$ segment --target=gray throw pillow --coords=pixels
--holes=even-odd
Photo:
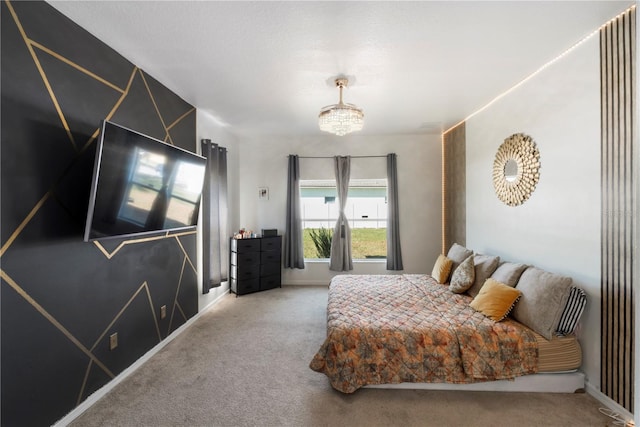
[[[466,259],[473,254],[473,251],[466,248],[456,243],[454,243],[449,250],[446,256],[453,261],[451,272],[451,276],[455,272],[456,268]]]
[[[512,287],[516,287],[519,279],[525,270],[526,270],[529,265],[517,263],[505,262],[500,264],[496,270],[492,273],[491,277],[497,281],[505,284]]]
[[[474,260],[473,254],[461,263],[452,275],[450,282],[449,289],[455,293],[462,293],[466,291],[474,284],[475,275]]]
[[[546,338],[550,340],[559,323],[560,318],[567,302],[572,284],[571,278],[547,272],[531,266],[521,276],[516,288],[521,291],[522,295],[518,303],[512,312],[513,318]]]
[[[474,255],[474,259],[475,277],[473,285],[466,292],[473,297],[478,295],[485,281],[492,275],[499,265],[500,259],[498,256],[483,255]]]

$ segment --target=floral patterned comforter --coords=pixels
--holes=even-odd
[[[494,322],[468,306],[471,297],[450,292],[447,286],[438,284],[428,275],[343,275],[334,277],[329,288],[327,338],[310,363],[311,370],[326,374],[335,389],[350,394],[364,385],[407,382],[462,383],[508,379],[537,372],[538,358],[537,342],[530,330],[510,319]]]

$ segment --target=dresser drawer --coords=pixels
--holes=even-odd
[[[262,264],[271,263],[275,263],[279,264],[281,260],[281,255],[280,251],[267,251],[265,252],[261,252],[260,255],[260,263]]]
[[[231,265],[230,274],[231,278],[239,280],[243,280],[256,278],[260,278],[260,266],[261,265],[257,264],[249,267],[237,268],[239,267],[235,265]]]
[[[281,286],[281,278],[280,274],[275,274],[277,275],[272,275],[260,278],[260,290],[264,290],[276,288]]]
[[[271,263],[261,264],[260,267],[260,276],[264,276],[276,274],[280,274],[281,272],[281,266],[279,262],[277,263]]]
[[[241,253],[231,252],[231,258],[230,263],[242,269],[256,265],[259,265],[261,262],[261,252],[255,252]]]
[[[231,250],[239,253],[254,252],[259,252],[261,249],[261,239],[231,239]]]
[[[241,280],[231,279],[231,291],[239,295],[254,292],[261,290],[260,285],[260,279],[256,278],[256,279],[245,280]]]
[[[261,251],[281,251],[281,236],[276,236],[272,237],[268,237],[262,238],[260,239],[261,245]]]

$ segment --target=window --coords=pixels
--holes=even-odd
[[[203,169],[194,164],[180,161],[172,166],[173,170],[167,173],[169,177],[168,182],[163,183],[163,177],[162,170],[167,167],[167,157],[159,154],[136,148],[136,155],[132,166],[129,180],[127,184],[125,203],[120,206],[119,218],[140,225],[144,225],[153,209],[154,203],[159,199],[159,194],[165,187],[168,206],[166,219],[162,227],[170,228],[183,226],[191,223],[200,195],[200,188],[192,186],[193,182],[199,182],[197,176],[204,173]]]
[[[352,231],[352,259],[386,259],[387,196],[387,179],[351,179],[345,213]],[[338,216],[339,207],[335,180],[301,180],[300,185],[304,254],[305,259],[329,258],[330,239]]]

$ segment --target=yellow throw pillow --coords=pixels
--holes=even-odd
[[[492,278],[488,278],[480,290],[479,294],[474,298],[470,304],[471,307],[493,320],[498,322],[506,318],[521,296],[521,292],[516,289],[499,282]]]
[[[442,284],[446,283],[450,274],[453,262],[448,258],[444,254],[440,254],[433,268],[431,276],[439,283]]]

